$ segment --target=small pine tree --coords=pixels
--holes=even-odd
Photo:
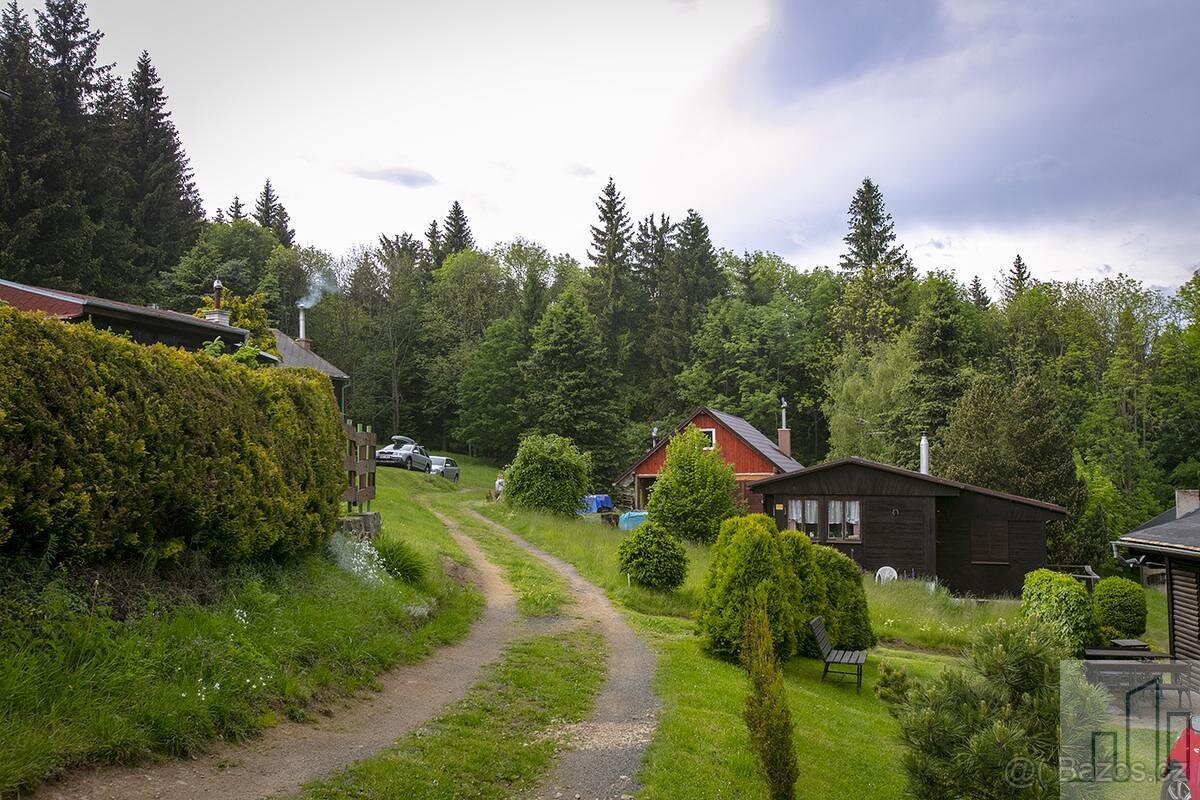
[[[877,185],[867,176],[855,193],[848,211],[850,229],[844,239],[848,249],[841,257],[840,266],[848,272],[855,273],[874,266],[883,267],[889,280],[893,282],[903,277],[913,277],[913,268],[911,260],[903,246],[895,244],[896,236],[891,215],[886,210],[882,195]]]
[[[1031,275],[1020,254],[1017,254],[1010,269],[1004,278],[1003,287],[1003,293],[1006,305],[1010,304],[1020,296],[1033,282]]]
[[[437,220],[432,220],[426,230],[425,235],[427,243],[427,247],[434,265],[439,267],[443,262],[445,257],[443,237]]]
[[[456,200],[452,204],[445,220],[441,251],[443,258],[458,252],[475,248],[475,242],[472,235],[467,217],[460,203]]]
[[[980,277],[977,274],[972,280],[969,287],[969,297],[970,301],[977,309],[987,311],[991,306],[991,300],[986,290]]]
[[[230,221],[245,219],[246,216],[243,204],[239,196],[235,195],[232,202],[229,207],[228,214]]]
[[[792,722],[782,673],[776,660],[765,600],[758,596],[746,621],[742,661],[750,680],[750,691],[746,699],[744,717],[760,771],[767,783],[770,800],[794,800],[798,769],[792,738]]]
[[[667,444],[665,462],[652,490],[647,506],[650,519],[680,538],[705,544],[715,540],[722,521],[734,514],[733,494],[736,484],[733,468],[723,460],[717,447],[711,447],[708,438],[693,425],[676,435]]]

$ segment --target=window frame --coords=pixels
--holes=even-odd
[[[863,540],[864,526],[864,503],[861,496],[828,495],[824,497],[824,509],[823,542],[835,544],[861,544]],[[834,502],[842,504],[841,516],[842,520],[841,525],[845,525],[846,511],[846,504],[850,502],[858,502],[858,520],[855,534],[851,536],[842,535],[836,538],[831,536],[829,506]]]
[[[969,552],[971,565],[992,566],[1011,566],[1011,520],[1003,520],[974,517],[970,521],[969,540]],[[979,553],[977,549],[977,542],[980,535],[987,535],[986,553]],[[997,541],[994,537],[1001,532],[1003,536],[1003,559],[1002,561],[996,547]]]
[[[715,449],[717,442],[716,431],[717,433],[716,427],[710,427],[708,428],[696,428],[702,433],[707,435],[710,441],[708,446],[702,449],[706,451]]]
[[[821,542],[823,533],[822,518],[822,498],[818,496],[793,496],[788,498],[785,513],[789,528],[804,533],[814,542]],[[810,502],[816,505],[816,519],[810,522],[804,518],[805,504]],[[800,504],[800,518],[792,517],[790,506],[792,502]],[[816,530],[809,532],[805,526],[812,524]],[[795,527],[791,526],[795,523]]]

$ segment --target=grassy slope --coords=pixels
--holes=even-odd
[[[547,733],[563,723],[582,719],[591,706],[602,680],[603,642],[595,632],[579,631],[567,634],[535,637],[516,642],[469,695],[433,722],[401,740],[390,749],[305,788],[299,796],[308,800],[389,799],[422,800],[462,798],[499,799],[510,797],[531,786],[552,761],[559,741]]]
[[[881,641],[901,643],[919,647],[958,651],[968,643],[973,631],[999,619],[1015,616],[1020,608],[1016,599],[978,600],[953,596],[942,586],[930,591],[925,581],[903,580],[884,585],[876,584],[870,575],[865,575],[864,585],[871,614],[872,626]]]
[[[454,587],[435,566],[429,586],[368,585],[316,554],[287,566],[245,567],[214,577],[216,603],[157,606],[153,597],[140,615],[118,622],[107,613],[103,597],[79,597],[57,584],[27,587],[17,602],[8,580],[8,602],[0,614],[0,792],[12,791],[73,765],[133,761],[150,756],[177,755],[200,749],[210,738],[242,739],[285,715],[300,719],[326,695],[352,692],[372,683],[375,673],[394,664],[419,659],[436,646],[463,636],[482,605],[477,594]],[[383,475],[376,508],[385,514],[385,536],[400,535],[435,565],[444,557],[464,558],[435,517],[408,499],[410,478]],[[433,599],[441,610],[422,626],[413,622],[414,609],[427,608]]]

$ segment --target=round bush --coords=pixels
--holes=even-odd
[[[380,538],[374,540],[374,546],[382,561],[384,568],[392,577],[411,585],[423,583],[427,574],[427,563],[410,545],[398,538]]]
[[[1097,585],[1093,593],[1093,599],[1097,621],[1103,627],[1110,627],[1127,637],[1139,636],[1146,631],[1147,609],[1145,591],[1139,584],[1126,578],[1114,576],[1102,579]]]
[[[1099,640],[1099,630],[1093,605],[1084,586],[1076,580],[1067,575],[1043,568],[1029,573],[1024,582],[1021,599],[1021,613],[1040,622],[1059,639],[1060,644],[1074,657],[1082,656],[1084,649]]]
[[[569,439],[554,434],[544,435],[531,434],[522,438],[516,456],[505,472],[504,501],[516,507],[568,515],[575,514],[588,487],[591,464],[590,454],[580,452]]]
[[[825,583],[825,608],[829,614],[824,619],[831,643],[835,648],[857,650],[872,647],[877,641],[870,623],[869,611],[862,581],[862,571],[851,558],[833,548],[819,545],[812,545],[812,555],[815,572],[822,576]]]
[[[705,450],[710,441],[692,425],[687,430],[672,437],[667,445],[664,465],[653,487],[647,505],[649,517],[683,539],[710,544],[716,537],[722,521],[734,515],[733,494],[736,484],[733,468],[722,459],[717,448]]]
[[[618,550],[620,570],[630,576],[633,581],[648,588],[667,590],[676,589],[684,583],[687,571],[687,557],[683,545],[660,526],[652,522],[646,522],[627,535],[620,543]]]

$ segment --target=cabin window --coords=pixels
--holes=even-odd
[[[971,525],[971,560],[973,564],[990,564],[1005,565],[1009,564],[1009,522],[1004,520],[989,520],[973,519]]]
[[[708,440],[708,445],[703,449],[710,450],[714,448],[716,444],[716,432],[715,428],[699,428],[700,433],[706,436]]]
[[[819,538],[819,501],[812,498],[788,500],[788,528],[803,531],[814,541]]]
[[[862,532],[861,525],[861,501],[854,499],[835,499],[828,502],[827,540],[833,542],[854,542],[861,541]]]

